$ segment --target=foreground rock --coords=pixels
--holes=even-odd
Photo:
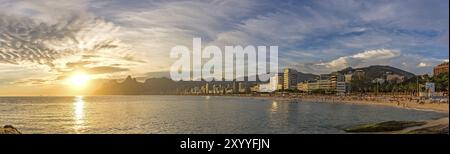
[[[449,125],[438,125],[434,126],[428,127],[412,130],[406,133],[409,134],[449,134]]]
[[[427,124],[426,122],[408,121],[388,121],[386,122],[379,123],[373,124],[369,124],[361,125],[345,129],[344,130],[344,131],[349,132],[384,132],[397,131],[402,130],[409,127],[420,126]]]
[[[0,134],[21,134],[16,128],[11,125],[6,125],[2,128],[0,128]]]
[[[373,124],[360,125],[358,126],[345,129],[346,132],[357,132],[374,133],[397,134],[449,134],[449,118],[447,117],[438,119],[418,122],[412,121],[390,121],[381,123]]]

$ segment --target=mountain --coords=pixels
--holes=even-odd
[[[144,81],[146,82],[140,82],[128,75],[127,78],[119,83],[117,80],[111,80],[103,82],[99,87],[93,94],[102,95],[134,95],[157,94],[176,94],[180,90],[188,88],[203,86],[206,84],[222,85],[223,86],[230,85],[235,81],[213,81],[209,82],[203,81],[180,81],[176,82],[170,79],[165,77],[157,78],[149,78]],[[248,85],[252,85],[261,82],[257,81],[238,81],[240,82],[244,82]]]
[[[314,74],[308,73],[306,73],[298,72],[297,77],[299,81],[297,82],[310,81],[314,80],[319,76]]]
[[[234,84],[233,81],[214,81],[210,82],[202,81],[180,81],[176,82],[170,79],[165,77],[157,78],[150,78],[145,80],[145,82],[140,82],[128,75],[127,78],[121,82],[114,80],[104,81],[102,85],[94,92],[94,94],[107,95],[132,95],[155,94],[173,94],[177,93],[177,91],[188,88],[203,86],[207,83],[210,84],[225,86],[229,85]],[[384,66],[377,65],[361,68],[352,68],[350,67],[337,72],[344,74],[348,74],[363,71],[364,76],[366,80],[371,81],[376,78],[385,78],[388,73],[393,74],[405,76],[405,80],[412,79],[415,75],[409,72],[396,68],[389,66]],[[312,80],[316,79],[319,75],[298,72],[297,76],[300,82],[308,80]],[[262,83],[261,81],[239,81],[244,83],[247,85],[251,85],[255,84]],[[243,79],[247,79],[246,77]]]
[[[127,76],[127,77],[124,81],[120,82],[118,82],[115,80],[111,80],[104,83],[94,92],[94,94],[105,95],[124,95],[141,94],[142,90],[145,88],[143,83],[139,82],[134,78],[130,77],[132,76]]]
[[[387,72],[398,75],[405,76],[405,79],[409,79],[414,77],[415,75],[412,73],[393,67],[389,66],[375,65],[372,66],[360,68],[355,68],[349,67],[344,69],[340,71],[337,71],[343,74],[348,74],[358,71],[356,70],[361,70],[364,72],[364,76],[368,79],[372,80],[376,78],[382,78],[386,76]]]

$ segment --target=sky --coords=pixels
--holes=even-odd
[[[210,45],[222,47],[228,45],[256,46],[261,45],[268,46],[275,45],[279,47],[279,66],[294,68],[301,72],[318,74],[327,73],[349,67],[363,67],[373,65],[390,65],[417,74],[431,74],[433,67],[449,59],[449,0],[443,0],[324,0],[316,1],[288,0],[284,1],[266,0],[221,0],[199,1],[148,0],[79,0],[75,1],[57,0],[0,0],[0,78],[0,95],[35,95],[52,93],[64,95],[70,93],[61,89],[65,87],[64,81],[72,74],[80,70],[89,74],[96,79],[116,79],[131,75],[141,79],[160,76],[166,74],[175,60],[169,57],[170,49],[178,45],[192,47],[192,38],[201,37],[203,47]]]

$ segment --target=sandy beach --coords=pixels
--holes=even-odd
[[[365,105],[381,105],[395,107],[408,109],[412,109],[430,111],[448,113],[449,111],[449,104],[447,103],[419,103],[411,101],[406,100],[394,101],[372,100],[353,99],[331,98],[294,98],[293,100],[303,101],[310,102],[319,102],[340,103],[360,104]]]

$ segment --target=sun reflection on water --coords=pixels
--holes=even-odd
[[[74,100],[74,118],[75,122],[74,129],[78,134],[83,129],[84,125],[85,121],[84,123],[85,115],[84,110],[85,106],[84,97],[82,96],[76,96]]]
[[[279,102],[273,101],[271,105],[271,111],[272,113],[276,113],[278,109],[278,103]]]

